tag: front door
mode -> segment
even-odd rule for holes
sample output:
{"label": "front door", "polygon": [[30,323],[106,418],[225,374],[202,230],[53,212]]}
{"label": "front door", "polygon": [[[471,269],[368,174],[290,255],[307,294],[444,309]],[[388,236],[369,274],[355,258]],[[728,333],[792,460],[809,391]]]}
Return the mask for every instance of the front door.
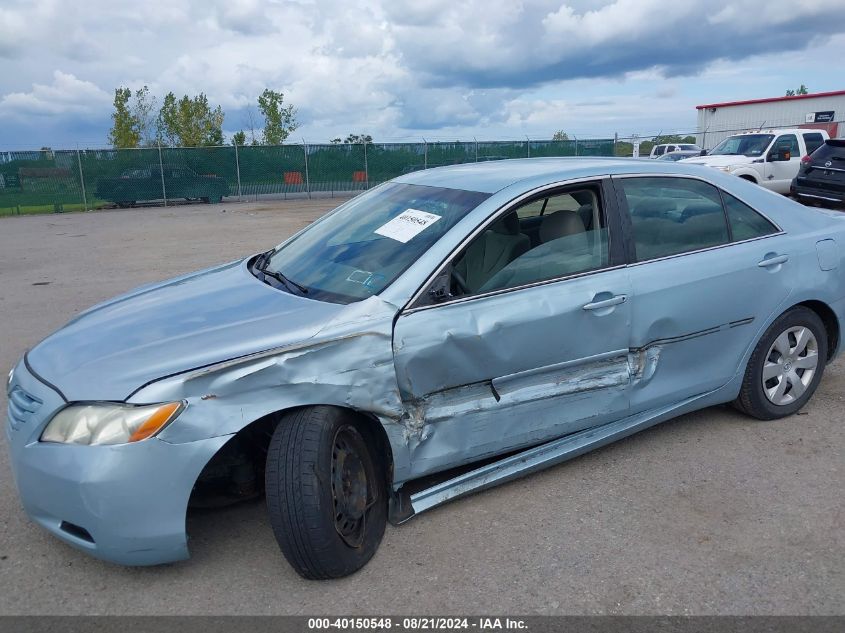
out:
{"label": "front door", "polygon": [[[798,174],[801,158],[801,154],[797,136],[793,134],[782,134],[775,139],[766,161],[766,180],[763,184],[768,188],[779,193],[785,194],[789,193],[791,181]],[[789,160],[769,160],[785,152],[789,154]]]}
{"label": "front door", "polygon": [[[531,244],[520,223],[516,205],[494,217],[443,267],[430,288],[442,300],[432,303],[427,294],[397,319],[394,334],[394,351],[397,376],[407,413],[413,477],[542,442],[624,416],[628,408],[630,293],[627,273],[610,241],[617,238],[609,225],[604,184],[594,181],[549,193],[536,245]],[[436,289],[446,279],[447,290]],[[523,214],[523,220],[537,215]]]}

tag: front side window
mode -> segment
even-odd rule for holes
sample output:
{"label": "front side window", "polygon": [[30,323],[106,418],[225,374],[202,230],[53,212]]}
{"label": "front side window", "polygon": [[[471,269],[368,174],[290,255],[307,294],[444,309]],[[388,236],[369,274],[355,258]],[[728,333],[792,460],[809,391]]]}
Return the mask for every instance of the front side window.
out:
{"label": "front side window", "polygon": [[744,134],[726,138],[715,147],[709,154],[712,155],[743,155],[751,157],[761,156],[769,146],[775,136],[771,134]]}
{"label": "front side window", "polygon": [[[521,286],[598,269],[609,265],[609,239],[604,210],[601,199],[600,187],[596,185],[584,185],[538,200],[532,201],[499,217],[471,242],[453,261],[450,293],[454,296],[472,295]],[[543,210],[539,223],[530,221],[537,215],[521,213],[523,208],[533,209],[539,205]]]}
{"label": "front side window", "polygon": [[636,261],[640,262],[729,243],[729,234],[718,188],[694,179],[663,177],[638,177],[622,179],[623,186],[632,225]]}
{"label": "front side window", "polygon": [[792,134],[779,136],[775,144],[775,151],[779,153],[782,152],[788,152],[793,157],[800,157],[800,151],[796,135]]}
{"label": "front side window", "polygon": [[463,217],[491,194],[463,190],[395,183],[389,183],[357,197],[326,218],[314,224],[293,240],[272,254],[264,267],[267,272],[281,275],[290,283],[285,286],[310,298],[345,303],[361,300],[378,293],[391,283]]}

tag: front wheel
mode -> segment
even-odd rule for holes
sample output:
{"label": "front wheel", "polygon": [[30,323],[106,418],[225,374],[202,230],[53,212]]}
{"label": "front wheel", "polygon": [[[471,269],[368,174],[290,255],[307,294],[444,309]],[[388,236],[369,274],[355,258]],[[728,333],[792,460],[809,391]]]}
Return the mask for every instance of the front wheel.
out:
{"label": "front wheel", "polygon": [[269,445],[265,475],[267,500],[270,522],[281,550],[294,569],[306,579],[329,579],[350,575],[362,567],[371,559],[379,545],[386,525],[387,509],[387,492],[382,459],[374,450],[374,443],[367,441],[367,431],[352,413],[337,407],[319,406],[301,409],[284,415],[277,427]]}
{"label": "front wheel", "polygon": [[740,394],[734,404],[740,410],[758,419],[771,420],[791,415],[803,407],[813,395],[822,377],[826,362],[828,350],[826,329],[818,315],[807,307],[796,307],[784,313],[771,325],[757,344],[747,366]]}

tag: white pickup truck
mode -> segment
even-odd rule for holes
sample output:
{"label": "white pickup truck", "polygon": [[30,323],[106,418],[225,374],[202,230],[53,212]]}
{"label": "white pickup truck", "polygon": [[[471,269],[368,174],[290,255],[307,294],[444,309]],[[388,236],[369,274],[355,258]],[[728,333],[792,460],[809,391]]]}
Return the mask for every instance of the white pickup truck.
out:
{"label": "white pickup truck", "polygon": [[793,128],[740,133],[726,138],[704,156],[686,159],[680,162],[710,166],[749,180],[774,191],[788,195],[792,181],[798,173],[801,159],[822,145],[829,136],[825,130]]}

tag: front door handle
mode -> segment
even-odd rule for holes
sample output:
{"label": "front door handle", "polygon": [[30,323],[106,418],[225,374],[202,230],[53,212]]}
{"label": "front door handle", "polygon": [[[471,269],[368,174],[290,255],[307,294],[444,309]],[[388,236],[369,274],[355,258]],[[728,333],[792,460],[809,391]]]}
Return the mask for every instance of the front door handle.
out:
{"label": "front door handle", "polygon": [[608,299],[590,302],[583,306],[583,310],[599,310],[605,308],[610,307],[624,303],[627,299],[627,295],[616,295]]}
{"label": "front door handle", "polygon": [[756,265],[763,268],[780,265],[786,263],[789,259],[789,255],[776,255],[778,256],[772,255],[765,258]]}

